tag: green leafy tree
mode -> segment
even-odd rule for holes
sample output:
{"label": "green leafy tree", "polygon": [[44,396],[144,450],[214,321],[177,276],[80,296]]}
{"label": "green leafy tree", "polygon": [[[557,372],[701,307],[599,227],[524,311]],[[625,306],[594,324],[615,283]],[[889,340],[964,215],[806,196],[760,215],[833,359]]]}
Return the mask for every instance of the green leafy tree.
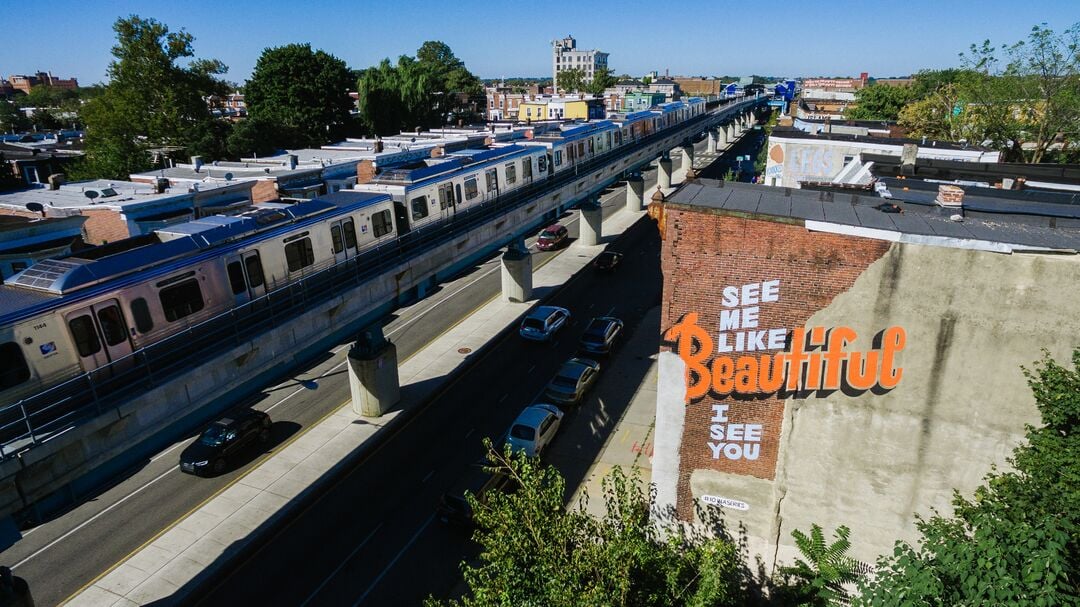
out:
{"label": "green leafy tree", "polygon": [[948,83],[927,94],[924,98],[912,102],[903,107],[899,114],[899,124],[908,130],[909,135],[947,141],[959,141],[964,140],[978,143],[983,140],[983,133],[964,110],[965,102],[958,84]]}
{"label": "green leafy tree", "polygon": [[83,106],[82,116],[86,125],[86,159],[73,171],[77,176],[122,179],[133,173],[151,168],[147,148],[159,145],[187,145],[192,134],[209,127],[204,124],[213,120],[204,98],[209,95],[224,93],[224,87],[216,77],[227,69],[217,60],[191,59],[186,66],[177,65],[178,60],[193,56],[193,36],[185,31],[171,32],[167,26],[152,19],[144,19],[133,15],[116,21],[117,44],[112,49],[113,59],[108,68],[109,83],[101,93]]}
{"label": "green leafy tree", "polygon": [[602,95],[604,90],[615,85],[618,80],[609,68],[602,67],[595,70],[592,81],[585,87],[587,92],[594,95]]}
{"label": "green leafy tree", "polygon": [[249,117],[236,123],[228,135],[225,143],[228,156],[234,158],[246,158],[270,156],[276,152],[278,142],[284,138],[279,135],[276,125],[261,119]]}
{"label": "green leafy tree", "polygon": [[858,90],[855,94],[857,105],[845,112],[845,117],[854,120],[874,120],[893,121],[897,120],[900,110],[908,103],[914,100],[914,91],[908,87],[900,86],[873,85]]}
{"label": "green leafy tree", "polygon": [[245,100],[250,118],[280,125],[281,146],[288,147],[319,146],[340,135],[349,128],[351,122],[350,111],[353,105],[348,93],[354,82],[353,74],[342,60],[321,50],[313,50],[309,44],[290,44],[283,46],[265,49],[258,60],[251,78],[245,85]]}
{"label": "green leafy tree", "polygon": [[850,597],[844,585],[851,585],[860,579],[859,563],[846,554],[851,546],[849,529],[845,526],[838,527],[835,533],[836,539],[831,543],[826,543],[822,528],[813,523],[809,536],[796,528],[792,534],[802,558],[796,560],[794,565],[780,568],[781,582],[772,594],[777,603],[815,606],[846,605]]}
{"label": "green leafy tree", "polygon": [[[747,598],[738,547],[726,539],[694,534],[677,525],[657,525],[650,519],[651,495],[645,492],[637,475],[627,476],[617,467],[604,481],[605,517],[593,518],[582,508],[565,508],[565,481],[553,467],[543,466],[520,455],[490,451],[493,467],[514,478],[519,488],[514,493],[489,495],[483,503],[469,497],[478,527],[474,537],[482,548],[479,565],[462,564],[470,593],[460,602],[450,600],[449,605],[486,606],[544,605],[553,607],[586,605],[629,606],[713,606],[745,604]],[[429,607],[444,604],[433,599],[426,602]]]}
{"label": "green leafy tree", "polygon": [[585,75],[583,70],[579,68],[573,68],[561,71],[557,74],[557,83],[559,91],[566,93],[576,93],[583,89],[585,82]]}
{"label": "green leafy tree", "polygon": [[1027,443],[1014,450],[1011,460],[1012,472],[992,472],[970,500],[954,494],[952,517],[937,515],[917,523],[921,537],[917,546],[898,541],[893,554],[878,560],[876,575],[864,583],[855,604],[868,606],[993,605],[1080,605],[1080,407],[1080,348],[1072,355],[1072,368],[1060,365],[1046,354],[1033,370],[1024,370],[1042,419],[1041,427],[1027,426]]}
{"label": "green leafy tree", "polygon": [[7,133],[15,133],[24,131],[30,127],[30,123],[23,112],[18,109],[13,103],[0,99],[0,132]]}

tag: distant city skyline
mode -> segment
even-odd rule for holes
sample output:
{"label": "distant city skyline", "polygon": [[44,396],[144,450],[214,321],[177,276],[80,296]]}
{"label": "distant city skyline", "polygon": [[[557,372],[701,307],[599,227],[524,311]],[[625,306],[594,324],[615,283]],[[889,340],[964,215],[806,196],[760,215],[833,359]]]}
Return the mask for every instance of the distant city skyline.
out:
{"label": "distant city skyline", "polygon": [[[173,31],[185,30],[193,35],[196,57],[221,59],[230,69],[224,78],[241,84],[248,78],[263,48],[305,41],[342,59],[353,69],[362,69],[404,54],[413,55],[425,40],[445,41],[473,73],[482,78],[550,77],[551,40],[571,34],[580,48],[607,51],[613,72],[638,76],[654,70],[683,76],[758,75],[787,76],[854,76],[866,71],[873,77],[904,76],[919,70],[957,66],[959,53],[987,38],[999,45],[1026,39],[1031,27],[1044,22],[1059,32],[1080,21],[1080,3],[1073,0],[1029,0],[1021,5],[1009,0],[914,0],[903,5],[877,0],[834,0],[825,11],[786,0],[766,5],[723,2],[671,5],[632,1],[615,5],[588,0],[567,5],[574,13],[543,14],[501,11],[496,14],[486,2],[463,0],[448,15],[445,3],[411,0],[373,4],[331,0],[301,5],[296,2],[239,0],[226,4],[199,1],[177,2],[119,0],[105,4],[58,0],[53,3],[24,5],[8,14],[0,76],[48,71],[61,78],[76,77],[82,86],[104,81],[115,37],[111,24],[130,13],[159,20]],[[648,18],[665,8],[671,15]],[[753,13],[751,6],[767,7],[765,12]]]}

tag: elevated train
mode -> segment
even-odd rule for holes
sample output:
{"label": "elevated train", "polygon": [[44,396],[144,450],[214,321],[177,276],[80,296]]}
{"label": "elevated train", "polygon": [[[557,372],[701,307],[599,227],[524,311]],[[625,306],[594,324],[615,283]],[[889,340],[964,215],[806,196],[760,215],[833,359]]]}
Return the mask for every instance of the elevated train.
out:
{"label": "elevated train", "polygon": [[393,168],[381,171],[372,182],[296,204],[267,203],[235,216],[212,216],[36,263],[0,286],[0,408],[75,376],[122,359],[137,350],[318,271],[361,254],[366,249],[394,239],[411,230],[444,221],[455,213],[491,200],[503,194],[573,169],[580,164],[705,113],[705,100],[694,98],[609,120],[563,126],[562,131],[515,144],[481,150],[465,150],[432,159],[415,168]]}

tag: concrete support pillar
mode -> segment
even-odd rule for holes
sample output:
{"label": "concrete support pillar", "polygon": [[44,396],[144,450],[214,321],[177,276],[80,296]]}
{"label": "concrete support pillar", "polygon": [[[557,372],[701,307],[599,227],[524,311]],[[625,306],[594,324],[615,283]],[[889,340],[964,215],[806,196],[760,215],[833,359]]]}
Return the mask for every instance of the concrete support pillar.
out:
{"label": "concrete support pillar", "polygon": [[670,189],[672,181],[672,160],[665,154],[658,159],[657,183],[660,190]]}
{"label": "concrete support pillar", "polygon": [[363,333],[360,339],[355,342],[348,352],[349,380],[353,412],[364,417],[380,417],[400,400],[400,389],[396,346],[384,339],[380,328],[376,327]]}
{"label": "concrete support pillar", "polygon": [[509,246],[507,250],[502,256],[502,269],[501,273],[503,298],[508,301],[521,303],[531,299],[533,274],[532,269],[532,259],[531,254],[522,241],[518,240]]}
{"label": "concrete support pillar", "polygon": [[712,129],[707,130],[707,153],[712,154],[717,153],[717,135],[716,130]]}
{"label": "concrete support pillar", "polygon": [[746,115],[746,122],[747,128],[752,128],[756,121],[756,116],[753,111],[749,111]]}
{"label": "concrete support pillar", "polygon": [[693,168],[694,154],[694,148],[692,143],[686,144],[681,147],[683,156],[682,163],[682,167],[685,173],[685,179],[692,179],[697,176]]}
{"label": "concrete support pillar", "polygon": [[743,127],[742,116],[740,115],[736,117],[733,123],[735,137],[737,138],[741,136],[743,131]]}
{"label": "concrete support pillar", "polygon": [[602,237],[602,207],[596,199],[590,199],[579,207],[580,216],[579,227],[579,240],[582,245],[587,246],[594,246],[600,244]]}
{"label": "concrete support pillar", "polygon": [[719,141],[719,145],[726,148],[729,143],[731,138],[730,133],[730,125],[720,125],[718,128]]}
{"label": "concrete support pillar", "polygon": [[738,136],[734,122],[727,124],[726,129],[727,137],[725,143],[729,144],[733,143]]}
{"label": "concrete support pillar", "polygon": [[640,175],[635,175],[627,179],[627,187],[626,210],[634,212],[638,212],[644,210],[644,180]]}

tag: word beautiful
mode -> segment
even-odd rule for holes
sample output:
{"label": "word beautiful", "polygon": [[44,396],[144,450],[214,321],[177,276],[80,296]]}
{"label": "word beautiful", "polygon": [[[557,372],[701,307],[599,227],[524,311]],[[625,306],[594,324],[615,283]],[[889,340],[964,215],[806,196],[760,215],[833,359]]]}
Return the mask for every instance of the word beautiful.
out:
{"label": "word beautiful", "polygon": [[[823,327],[759,330],[760,303],[779,302],[780,280],[725,287],[722,292],[719,334],[716,341],[698,325],[698,313],[688,313],[664,334],[665,341],[673,346],[687,368],[686,400],[691,403],[711,392],[718,397],[732,394],[770,394],[783,390],[791,392],[848,388],[861,392],[872,388],[893,389],[901,379],[904,370],[896,365],[896,354],[906,346],[906,333],[900,326],[891,327],[882,332],[879,347],[868,351],[846,351],[847,347],[859,337],[856,331],[848,327]],[[748,355],[744,353],[785,349],[775,354]],[[714,350],[718,355],[710,359]]]}

